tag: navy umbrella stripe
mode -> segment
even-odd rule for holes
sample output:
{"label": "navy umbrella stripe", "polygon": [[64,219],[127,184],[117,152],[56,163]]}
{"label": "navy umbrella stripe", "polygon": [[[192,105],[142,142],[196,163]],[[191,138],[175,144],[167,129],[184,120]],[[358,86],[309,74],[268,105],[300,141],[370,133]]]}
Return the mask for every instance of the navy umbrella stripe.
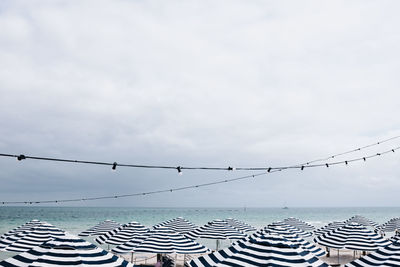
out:
{"label": "navy umbrella stripe", "polygon": [[341,249],[345,249],[367,251],[373,251],[390,244],[390,241],[382,237],[373,231],[369,230],[365,226],[355,223],[351,223],[327,233],[317,236],[314,239],[315,242],[319,244],[330,248]]}
{"label": "navy umbrella stripe", "polygon": [[246,235],[240,231],[228,224],[226,221],[222,220],[214,220],[202,226],[187,234],[188,237],[195,238],[215,239],[219,240],[224,239],[241,239],[246,237]]}
{"label": "navy umbrella stripe", "polygon": [[38,220],[34,219],[4,234],[0,236],[0,240],[8,237],[11,236],[24,232],[41,224],[42,224],[42,222]]}
{"label": "navy umbrella stripe", "polygon": [[94,240],[100,244],[104,244],[105,243],[109,244],[116,245],[122,244],[132,239],[136,236],[144,233],[150,230],[148,228],[141,224],[137,222],[134,221],[129,223],[108,232],[99,236]]}
{"label": "navy umbrella stripe", "polygon": [[137,238],[127,242],[112,249],[113,252],[118,253],[141,252],[150,253],[167,254],[171,253],[186,254],[196,254],[209,252],[209,249],[202,245],[188,238],[183,235],[168,228],[164,227],[159,227],[148,232],[137,237]]}
{"label": "navy umbrella stripe", "polygon": [[36,246],[38,246],[46,242],[51,240],[56,237],[64,235],[64,231],[57,228],[50,224],[44,223],[36,227],[24,232],[14,236],[15,241],[1,248],[1,250],[17,252],[23,252],[28,250]]}
{"label": "navy umbrella stripe", "polygon": [[269,228],[265,228],[253,234],[252,236],[257,237],[268,234],[277,234],[296,244],[300,244],[301,248],[313,254],[318,257],[324,256],[326,253],[324,250],[309,242],[305,240],[297,234],[288,232],[285,228],[274,227],[273,229]]}
{"label": "navy umbrella stripe", "polygon": [[303,237],[310,237],[313,235],[309,232],[307,232],[296,227],[280,221],[276,222],[272,222],[274,223],[268,225],[266,228],[270,229],[274,229],[276,228],[280,230],[283,228],[289,233],[294,233],[299,235]]}
{"label": "navy umbrella stripe", "polygon": [[399,241],[385,247],[381,248],[376,251],[369,254],[361,258],[351,262],[345,265],[347,267],[353,267],[376,266],[400,266],[400,241]]}
{"label": "navy umbrella stripe", "polygon": [[291,225],[299,229],[307,232],[311,232],[315,230],[315,227],[310,224],[307,223],[298,219],[293,217],[290,217],[283,220],[283,222],[287,224]]}
{"label": "navy umbrella stripe", "polygon": [[94,226],[80,233],[79,236],[88,237],[86,236],[97,235],[101,235],[113,230],[121,226],[122,225],[112,220],[106,220],[102,222],[101,222]]}
{"label": "navy umbrella stripe", "polygon": [[266,234],[256,238],[252,237],[246,240],[237,241],[230,247],[192,260],[186,263],[186,266],[191,266],[195,267],[204,266],[281,266],[329,266],[320,260],[312,254],[302,249],[299,245],[292,242],[279,235]]}
{"label": "navy umbrella stripe", "polygon": [[116,266],[114,267],[123,266],[133,266],[132,264],[102,249],[101,249],[90,243],[70,234],[66,234],[65,236],[59,237],[52,240],[30,250],[0,262],[0,266],[12,267],[37,266],[45,267],[56,266],[62,266],[66,265],[71,266]]}
{"label": "navy umbrella stripe", "polygon": [[256,228],[246,223],[240,221],[236,219],[230,218],[224,220],[231,226],[239,230],[239,231],[246,232],[256,231]]}
{"label": "navy umbrella stripe", "polygon": [[185,234],[194,230],[198,227],[197,226],[189,221],[181,217],[179,217],[169,220],[163,222],[153,226],[154,229],[161,227],[161,226],[166,227],[174,231]]}

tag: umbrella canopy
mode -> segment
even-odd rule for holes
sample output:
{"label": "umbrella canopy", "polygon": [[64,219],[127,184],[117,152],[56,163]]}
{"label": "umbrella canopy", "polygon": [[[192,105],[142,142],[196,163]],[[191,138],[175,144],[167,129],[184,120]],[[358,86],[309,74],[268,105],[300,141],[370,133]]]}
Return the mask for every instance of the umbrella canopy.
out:
{"label": "umbrella canopy", "polygon": [[10,231],[0,236],[0,242],[2,238],[3,239],[4,239],[10,236],[12,236],[22,232],[24,232],[32,228],[41,224],[43,224],[41,221],[34,219]]}
{"label": "umbrella canopy", "polygon": [[209,249],[202,245],[188,238],[183,235],[168,228],[161,226],[141,235],[134,239],[116,247],[112,251],[116,253],[143,252],[147,253],[168,254],[172,253],[183,254],[193,254],[204,253],[209,252]]}
{"label": "umbrella canopy", "polygon": [[364,226],[356,223],[352,223],[318,236],[314,238],[314,241],[319,244],[328,247],[338,249],[348,249],[353,250],[372,251],[390,244],[390,241],[382,237],[373,231],[369,230]]}
{"label": "umbrella canopy", "polygon": [[400,218],[392,218],[387,222],[383,224],[379,227],[380,229],[386,232],[395,232],[396,230],[400,230]]}
{"label": "umbrella canopy", "polygon": [[144,233],[150,230],[148,228],[141,224],[137,222],[134,221],[129,223],[108,232],[99,236],[94,240],[100,244],[104,244],[105,243],[115,245],[119,245],[124,243],[132,239],[136,236]]}
{"label": "umbrella canopy", "polygon": [[279,222],[273,222],[273,223],[268,225],[266,228],[270,229],[274,229],[276,228],[279,230],[285,229],[287,233],[294,233],[299,235],[303,237],[310,237],[313,235],[309,232],[307,232],[303,230],[299,229],[294,226],[287,224],[283,222],[277,221]]}
{"label": "umbrella canopy", "polygon": [[168,220],[153,226],[154,229],[161,227],[161,226],[166,227],[176,232],[182,233],[185,234],[194,230],[198,227],[189,221],[181,217],[178,217],[170,220]]}
{"label": "umbrella canopy", "polygon": [[256,228],[246,223],[240,221],[236,219],[230,218],[224,220],[230,225],[231,226],[232,226],[238,230],[244,232],[256,231]]}
{"label": "umbrella canopy", "polygon": [[376,251],[369,254],[368,255],[347,264],[344,266],[350,267],[373,266],[400,266],[400,241],[392,244],[388,246],[381,248]]}
{"label": "umbrella canopy", "polygon": [[122,225],[112,220],[106,220],[102,222],[101,222],[94,226],[80,233],[79,236],[86,237],[86,236],[97,235],[101,235],[113,230],[121,226]]}
{"label": "umbrella canopy", "polygon": [[334,221],[316,230],[314,233],[316,236],[319,235],[324,234],[336,229],[345,225],[345,223],[341,221]]}
{"label": "umbrella canopy", "polygon": [[7,237],[1,245],[0,250],[18,252],[23,252],[28,250],[36,246],[38,246],[56,237],[64,235],[64,231],[57,228],[50,224],[43,222],[37,226],[16,234],[17,235],[11,235]]}
{"label": "umbrella canopy", "polygon": [[357,223],[365,226],[369,226],[374,228],[378,227],[378,224],[369,219],[359,215],[356,215],[352,217],[345,221],[345,224],[354,223],[352,222]]}
{"label": "umbrella canopy", "polygon": [[86,266],[90,265],[95,266],[134,266],[132,264],[102,249],[101,249],[90,243],[70,234],[66,234],[65,236],[61,236],[56,238],[30,250],[0,262],[0,266],[14,267],[15,266],[23,267],[28,266],[44,266],[48,267],[53,266],[63,266],[67,265],[72,266]]}
{"label": "umbrella canopy", "polygon": [[304,231],[311,232],[315,230],[315,227],[305,222],[293,217],[285,218],[283,222],[285,223],[293,226]]}
{"label": "umbrella canopy", "polygon": [[327,253],[324,250],[305,240],[298,235],[297,234],[288,232],[284,227],[279,228],[277,225],[276,227],[272,229],[268,228],[265,228],[253,234],[252,237],[260,237],[261,235],[272,234],[277,234],[296,244],[300,245],[302,249],[312,253],[313,254],[318,257],[323,256]]}
{"label": "umbrella canopy", "polygon": [[224,239],[241,239],[245,237],[245,234],[235,228],[227,223],[226,221],[222,220],[214,220],[202,226],[187,234],[188,237],[198,238],[215,239],[219,240]]}
{"label": "umbrella canopy", "polygon": [[290,241],[279,235],[266,234],[259,237],[252,237],[247,240],[234,242],[236,243],[230,247],[192,260],[186,263],[186,265],[195,267],[200,266],[329,266],[320,260],[312,254],[302,249],[301,246]]}

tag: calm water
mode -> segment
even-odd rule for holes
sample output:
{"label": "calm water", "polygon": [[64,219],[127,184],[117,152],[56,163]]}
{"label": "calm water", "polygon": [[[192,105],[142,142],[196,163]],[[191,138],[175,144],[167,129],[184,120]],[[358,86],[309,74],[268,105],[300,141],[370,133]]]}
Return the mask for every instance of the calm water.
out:
{"label": "calm water", "polygon": [[[274,221],[281,220],[288,217],[295,217],[305,221],[317,227],[320,227],[331,221],[345,220],[354,215],[362,215],[378,223],[383,223],[394,217],[400,217],[400,207],[389,207],[385,208],[381,207],[341,208],[291,208],[287,209],[277,208],[171,208],[138,208],[116,207],[0,207],[0,234],[4,233],[32,219],[38,219],[52,224],[59,228],[67,231],[73,234],[77,234],[82,231],[106,219],[112,219],[120,223],[126,223],[132,221],[137,221],[147,226],[151,226],[162,221],[180,216],[185,218],[198,225],[202,225],[213,219],[222,219],[232,217],[246,222],[258,228],[260,228]],[[12,255],[8,253],[0,252],[0,260]],[[208,246],[212,245],[209,241],[203,244]]]}

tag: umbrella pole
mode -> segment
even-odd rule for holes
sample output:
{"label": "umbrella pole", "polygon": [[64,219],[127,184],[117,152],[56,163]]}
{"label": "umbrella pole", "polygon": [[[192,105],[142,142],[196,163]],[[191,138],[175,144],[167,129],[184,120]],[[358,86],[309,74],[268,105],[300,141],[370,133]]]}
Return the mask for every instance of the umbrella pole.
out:
{"label": "umbrella pole", "polygon": [[338,248],[338,264],[340,264],[339,250]]}
{"label": "umbrella pole", "polygon": [[133,263],[133,250],[131,253],[131,263]]}

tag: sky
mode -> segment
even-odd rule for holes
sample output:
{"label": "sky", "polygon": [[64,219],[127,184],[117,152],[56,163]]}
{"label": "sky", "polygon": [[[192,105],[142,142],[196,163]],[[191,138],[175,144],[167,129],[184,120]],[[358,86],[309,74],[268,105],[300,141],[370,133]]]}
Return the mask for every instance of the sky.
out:
{"label": "sky", "polygon": [[[400,135],[399,101],[400,37],[399,1],[301,1],[171,0],[21,1],[1,0],[0,9],[0,153],[149,165],[225,167],[268,167],[292,165],[342,152]],[[400,181],[399,152],[361,162],[314,169],[288,170],[230,183],[163,194],[117,199],[56,205],[164,207],[199,207],[362,206],[398,206]],[[248,175],[253,172],[184,170],[182,176],[174,170],[139,169],[117,167],[115,172],[110,167],[27,160],[19,162],[12,158],[0,158],[0,201],[37,201],[127,194],[199,184]],[[373,154],[400,146],[400,138],[338,159],[343,160]]]}

